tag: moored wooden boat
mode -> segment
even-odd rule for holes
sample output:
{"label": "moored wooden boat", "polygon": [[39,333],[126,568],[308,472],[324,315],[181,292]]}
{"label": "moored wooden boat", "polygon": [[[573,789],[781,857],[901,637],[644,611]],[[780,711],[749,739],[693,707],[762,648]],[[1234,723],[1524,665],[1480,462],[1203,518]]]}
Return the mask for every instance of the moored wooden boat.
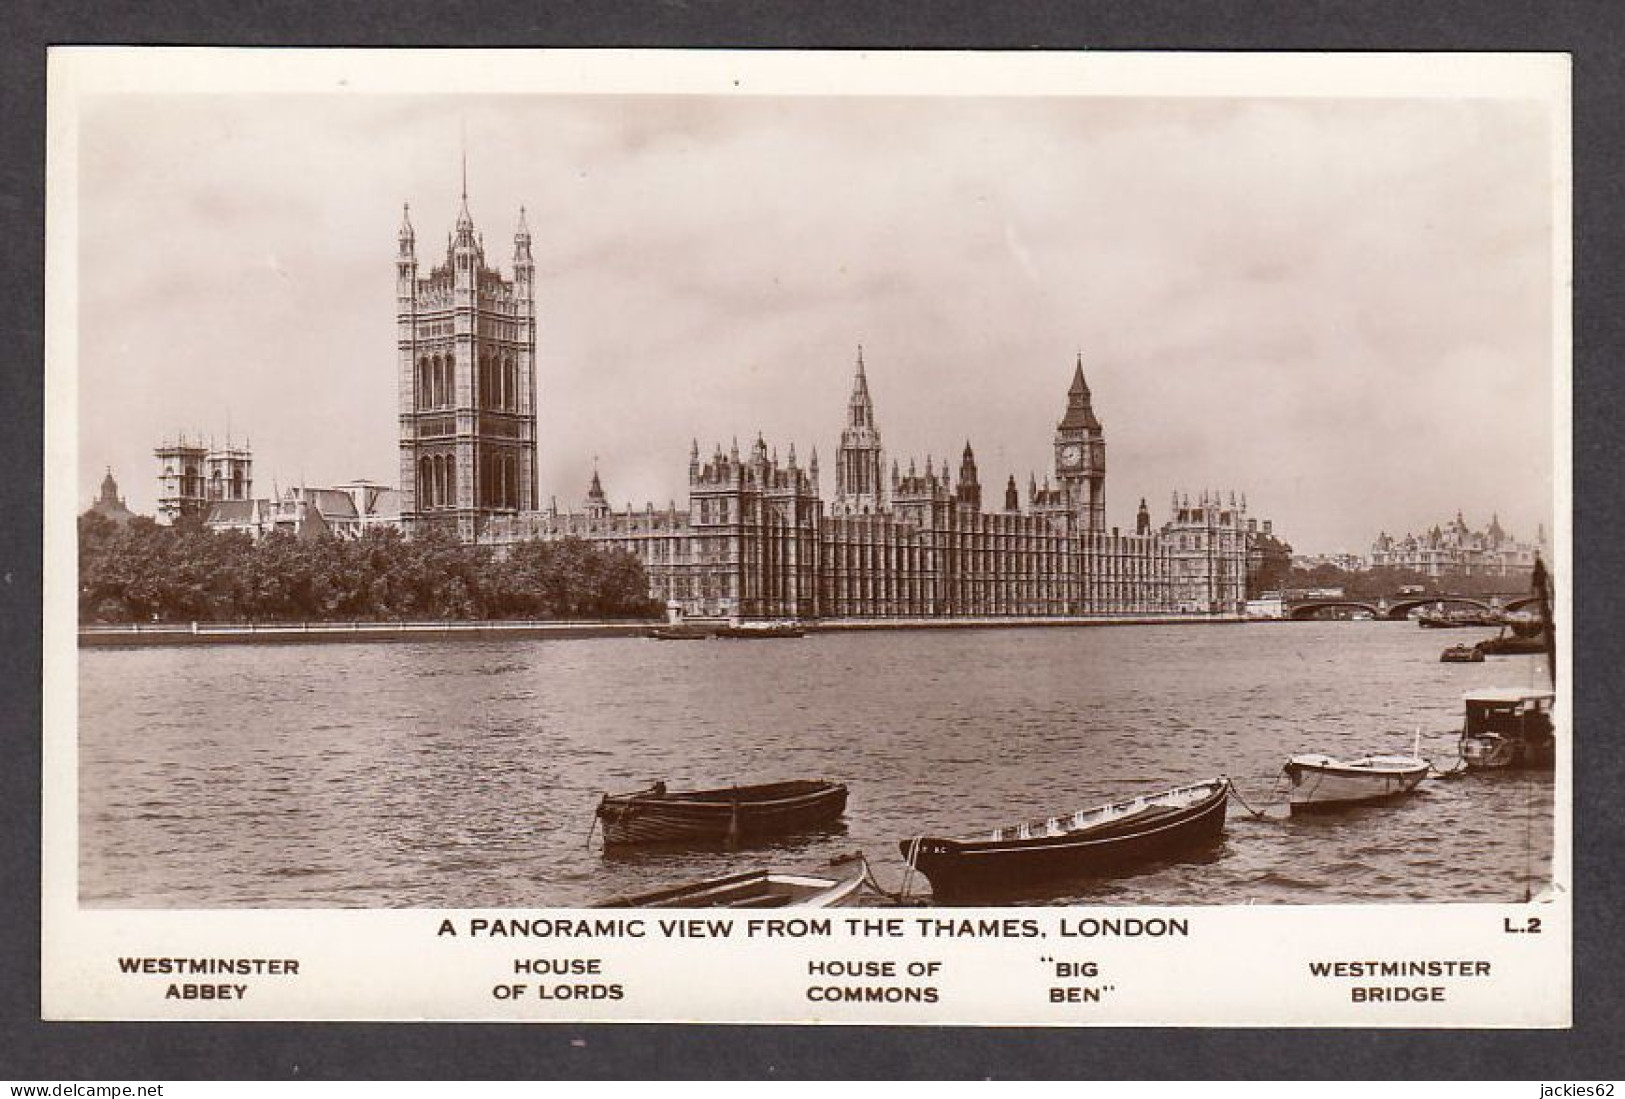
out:
{"label": "moored wooden boat", "polygon": [[859,895],[867,877],[867,867],[861,863],[854,876],[841,879],[763,869],[718,877],[630,896],[617,897],[594,904],[594,908],[718,908],[839,907],[853,903]]}
{"label": "moored wooden boat", "polygon": [[650,638],[660,640],[703,640],[712,636],[715,631],[695,626],[676,624],[651,628],[646,635]]}
{"label": "moored wooden boat", "polygon": [[1486,688],[1464,695],[1465,714],[1460,747],[1461,758],[1469,769],[1482,770],[1505,769],[1551,769],[1555,764],[1555,731],[1551,714],[1556,692],[1544,689]]}
{"label": "moored wooden boat", "polygon": [[1398,797],[1410,792],[1428,775],[1428,761],[1412,756],[1371,756],[1345,761],[1322,754],[1302,754],[1291,757],[1283,770],[1291,783],[1289,794],[1290,811],[1294,813],[1339,808]]}
{"label": "moored wooden boat", "polygon": [[1444,649],[1440,657],[1440,662],[1483,662],[1485,658],[1483,649],[1478,645],[1457,644]]}
{"label": "moored wooden boat", "polygon": [[1527,655],[1544,653],[1547,648],[1547,642],[1544,636],[1538,632],[1532,636],[1525,636],[1503,630],[1498,636],[1478,643],[1477,647],[1483,654],[1500,656],[1511,655]]}
{"label": "moored wooden boat", "polygon": [[800,638],[805,636],[805,629],[791,622],[747,622],[734,625],[723,626],[716,629],[715,636],[726,639],[755,639]]}
{"label": "moored wooden boat", "polygon": [[1228,779],[1220,777],[1065,815],[1000,829],[985,837],[957,839],[923,836],[899,842],[904,858],[930,880],[934,897],[945,899],[1021,890],[1046,881],[1108,875],[1209,844],[1223,833],[1229,789]]}
{"label": "moored wooden boat", "polygon": [[844,810],[847,799],[847,786],[823,780],[796,780],[784,782],[673,793],[660,782],[643,791],[602,797],[596,811],[603,828],[606,847],[664,843],[743,843],[764,837],[809,830],[836,820]]}
{"label": "moored wooden boat", "polygon": [[1465,714],[1460,743],[1461,762],[1471,770],[1520,769],[1554,769],[1557,745],[1554,715],[1557,656],[1550,579],[1543,561],[1537,555],[1530,577],[1538,608],[1536,637],[1498,638],[1484,646],[1491,653],[1505,650],[1490,647],[1498,642],[1509,648],[1520,642],[1536,642],[1545,653],[1547,671],[1554,689],[1527,688],[1486,688],[1464,695]]}
{"label": "moored wooden boat", "polygon": [[1416,620],[1422,628],[1466,628],[1471,627],[1498,626],[1502,624],[1501,618],[1496,614],[1488,612],[1467,612],[1430,614],[1425,612],[1417,615]]}

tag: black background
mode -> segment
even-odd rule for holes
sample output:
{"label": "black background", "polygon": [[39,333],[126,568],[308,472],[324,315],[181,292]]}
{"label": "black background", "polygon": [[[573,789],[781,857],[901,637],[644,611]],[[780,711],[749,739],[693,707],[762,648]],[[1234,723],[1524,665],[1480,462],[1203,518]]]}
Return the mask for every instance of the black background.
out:
{"label": "black background", "polygon": [[[605,3],[475,2],[357,3],[189,2],[58,4],[0,2],[0,342],[5,413],[0,434],[0,684],[6,718],[0,808],[0,998],[0,1079],[54,1081],[296,1078],[891,1077],[1097,1078],[1508,1078],[1571,1081],[1622,1076],[1625,931],[1618,878],[1625,799],[1625,713],[1620,502],[1625,464],[1621,411],[1621,230],[1625,223],[1621,127],[1625,112],[1625,5],[1614,3],[1325,2],[879,3]],[[45,51],[50,44],[811,48],[1562,51],[1574,55],[1575,276],[1574,447],[1576,721],[1574,1030],[1568,1031],[1441,1031],[764,1027],[508,1024],[51,1024],[39,1022],[40,670]]]}

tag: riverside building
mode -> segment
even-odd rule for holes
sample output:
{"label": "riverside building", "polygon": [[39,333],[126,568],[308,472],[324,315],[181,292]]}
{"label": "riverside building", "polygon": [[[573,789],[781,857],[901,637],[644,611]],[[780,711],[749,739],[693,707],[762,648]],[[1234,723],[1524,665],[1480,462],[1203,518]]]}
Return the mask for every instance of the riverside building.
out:
{"label": "riverside building", "polygon": [[1248,517],[1245,500],[1209,491],[1174,498],[1169,518],[1156,529],[1143,499],[1132,532],[1105,525],[1106,446],[1079,356],[1053,438],[1054,478],[1030,478],[1024,501],[1012,475],[996,498],[986,502],[974,451],[967,441],[955,476],[948,463],[887,460],[859,349],[827,507],[816,448],[802,464],[792,444],[783,458],[760,437],[746,447],[690,447],[687,506],[612,509],[597,469],[579,508],[537,507],[534,267],[522,211],[514,242],[514,278],[488,266],[464,196],[444,265],[418,278],[413,228],[404,218],[398,239],[397,274],[402,524],[410,531],[429,524],[447,524],[465,541],[502,546],[532,539],[577,538],[624,549],[643,562],[653,597],[690,617],[848,620],[959,619],[1049,620],[1098,617],[1238,616],[1245,598],[1249,558],[1271,526]]}
{"label": "riverside building", "polygon": [[1525,577],[1531,575],[1536,557],[1550,558],[1544,526],[1540,526],[1533,542],[1520,542],[1503,529],[1494,514],[1488,527],[1481,531],[1471,530],[1459,510],[1454,519],[1442,527],[1437,525],[1419,535],[1409,533],[1397,539],[1382,531],[1371,547],[1369,558],[1372,567],[1408,570],[1436,578],[1448,573],[1482,576]]}

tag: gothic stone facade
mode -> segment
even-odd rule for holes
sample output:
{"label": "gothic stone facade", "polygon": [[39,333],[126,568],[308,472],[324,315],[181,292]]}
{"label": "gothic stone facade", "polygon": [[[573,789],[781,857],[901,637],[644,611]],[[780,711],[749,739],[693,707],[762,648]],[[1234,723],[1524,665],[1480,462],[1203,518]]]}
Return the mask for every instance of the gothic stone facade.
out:
{"label": "gothic stone facade", "polygon": [[1143,500],[1134,534],[1104,528],[1105,446],[1079,362],[1055,438],[1057,487],[1031,482],[1024,508],[1012,477],[1006,485],[1003,510],[984,512],[974,452],[967,442],[955,486],[946,465],[883,469],[880,441],[860,355],[831,505],[821,500],[817,451],[803,467],[792,448],[783,462],[760,437],[745,453],[718,445],[703,459],[696,443],[690,454],[688,507],[616,511],[609,506],[597,473],[580,510],[525,513],[491,520],[484,540],[501,545],[527,539],[577,537],[626,550],[644,563],[653,595],[695,617],[833,619],[986,618],[1041,619],[1118,615],[1237,614],[1244,598],[1249,548],[1259,529],[1232,496],[1226,504],[1216,492],[1178,501],[1168,522],[1154,532]]}
{"label": "gothic stone facade", "polygon": [[408,530],[423,525],[445,525],[470,542],[493,517],[532,511],[538,506],[535,359],[534,262],[523,208],[513,240],[513,279],[487,264],[482,239],[475,231],[464,194],[454,233],[448,237],[444,263],[419,278],[413,227],[406,212],[397,238],[397,303],[401,521]]}
{"label": "gothic stone facade", "polygon": [[1177,503],[1169,520],[1155,532],[1143,499],[1133,534],[1105,527],[1106,444],[1079,359],[1053,439],[1055,483],[1030,478],[1025,506],[1011,476],[1001,510],[985,510],[974,453],[967,441],[954,485],[947,462],[887,466],[860,350],[828,508],[821,497],[816,450],[804,468],[792,448],[782,463],[761,438],[745,454],[719,446],[703,461],[697,443],[690,454],[688,506],[616,511],[609,506],[596,471],[581,510],[538,509],[535,267],[523,208],[514,237],[511,280],[488,263],[464,195],[442,264],[420,279],[413,224],[403,215],[396,258],[401,525],[410,532],[429,525],[446,525],[462,539],[501,546],[525,539],[577,537],[627,550],[643,561],[653,594],[692,615],[738,618],[1043,618],[1114,615],[1239,614],[1256,526],[1232,495],[1227,505],[1214,492]]}
{"label": "gothic stone facade", "polygon": [[158,517],[168,524],[187,516],[207,516],[214,505],[224,502],[243,501],[252,498],[253,462],[250,447],[233,445],[229,438],[224,448],[204,442],[201,436],[188,438],[184,433],[165,440],[153,451],[158,463]]}
{"label": "gothic stone facade", "polygon": [[1382,532],[1370,548],[1370,561],[1372,568],[1392,568],[1414,571],[1436,578],[1448,572],[1485,576],[1529,576],[1537,556],[1548,555],[1544,525],[1539,528],[1534,542],[1519,542],[1502,528],[1496,515],[1484,531],[1472,531],[1459,511],[1454,520],[1441,527],[1437,525],[1419,536],[1408,533],[1398,540]]}

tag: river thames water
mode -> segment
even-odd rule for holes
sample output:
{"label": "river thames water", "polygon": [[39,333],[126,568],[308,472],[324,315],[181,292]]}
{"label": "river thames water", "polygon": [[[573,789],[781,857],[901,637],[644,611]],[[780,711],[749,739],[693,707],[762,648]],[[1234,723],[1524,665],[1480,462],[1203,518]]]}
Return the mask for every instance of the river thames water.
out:
{"label": "river thames water", "polygon": [[[1482,664],[1438,664],[1439,649],[1485,631],[1428,631],[1404,622],[840,632],[774,641],[526,640],[86,650],[80,651],[80,890],[83,904],[110,907],[560,907],[762,865],[819,872],[835,857],[861,848],[889,888],[903,879],[897,840],[920,833],[963,835],[1224,773],[1266,817],[1255,819],[1233,800],[1224,844],[1196,860],[1018,899],[1022,903],[1187,904],[1517,901],[1546,884],[1553,831],[1552,774],[1476,774],[1428,782],[1402,803],[1287,819],[1277,776],[1290,753],[1408,752],[1420,726],[1422,753],[1442,768],[1455,763],[1462,692],[1477,685],[1546,686],[1542,657],[1493,658]],[[793,778],[830,777],[851,787],[846,817],[834,831],[743,851],[680,851],[607,858],[591,828],[599,792],[633,790],[661,777],[674,789]]]}

